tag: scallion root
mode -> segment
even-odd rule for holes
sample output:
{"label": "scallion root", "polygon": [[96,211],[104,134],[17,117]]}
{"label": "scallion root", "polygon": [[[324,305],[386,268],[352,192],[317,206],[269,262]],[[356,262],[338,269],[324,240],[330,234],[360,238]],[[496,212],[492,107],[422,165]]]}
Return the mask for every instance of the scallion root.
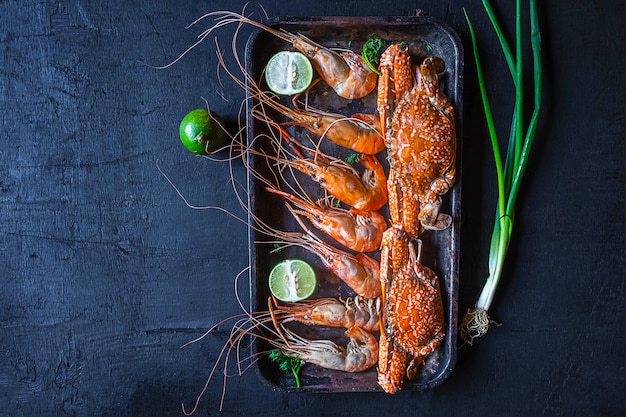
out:
{"label": "scallion root", "polygon": [[474,339],[486,335],[491,323],[497,324],[489,316],[487,310],[480,308],[476,308],[472,309],[468,309],[463,318],[460,328],[460,335],[464,342],[472,346]]}

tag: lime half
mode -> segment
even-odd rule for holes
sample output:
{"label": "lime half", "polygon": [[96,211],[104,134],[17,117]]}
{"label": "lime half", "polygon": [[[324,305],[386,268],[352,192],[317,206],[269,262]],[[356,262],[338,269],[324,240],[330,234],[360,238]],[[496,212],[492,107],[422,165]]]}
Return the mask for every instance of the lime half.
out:
{"label": "lime half", "polygon": [[311,64],[307,57],[299,52],[285,51],[281,51],[272,56],[268,62],[265,71],[265,78],[269,88],[278,95],[292,95],[304,92],[311,84],[313,77],[313,69]]}
{"label": "lime half", "polygon": [[317,286],[317,281],[315,273],[312,267],[305,261],[298,259],[287,259],[278,263],[271,271],[269,277],[269,287],[272,294],[281,301],[290,302],[296,302],[310,297],[314,292]]}

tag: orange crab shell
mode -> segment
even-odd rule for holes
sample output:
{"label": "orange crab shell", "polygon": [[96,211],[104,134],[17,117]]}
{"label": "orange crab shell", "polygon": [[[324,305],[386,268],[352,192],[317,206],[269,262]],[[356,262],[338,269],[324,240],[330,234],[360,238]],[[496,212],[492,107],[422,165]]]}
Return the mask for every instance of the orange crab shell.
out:
{"label": "orange crab shell", "polygon": [[419,237],[424,229],[443,230],[451,224],[451,216],[439,213],[441,198],[455,183],[456,135],[454,123],[454,112],[446,96],[439,92],[438,74],[443,68],[443,60],[429,56],[419,67],[419,80],[416,84],[407,46],[395,43],[386,50],[381,59],[381,78],[378,91],[378,108],[387,148],[390,171],[387,183],[391,227],[384,233],[381,248],[381,277],[383,304],[379,353],[378,384],[388,393],[393,393],[401,388],[405,373],[410,378],[415,376],[417,366],[440,345],[445,335],[445,324],[442,299],[436,274],[421,264],[421,250],[415,251],[413,240]]}
{"label": "orange crab shell", "polygon": [[439,196],[445,194],[454,184],[456,152],[456,136],[454,122],[454,111],[445,95],[438,91],[437,66],[431,58],[427,58],[420,68],[420,79],[418,85],[400,97],[393,114],[387,140],[388,154],[391,169],[395,174],[389,180],[389,188],[399,186],[399,201],[406,208],[392,214],[408,233],[415,236],[421,232],[418,223],[422,223],[432,229],[437,220],[439,205]]}
{"label": "orange crab shell", "polygon": [[[445,326],[442,297],[440,293],[438,279],[434,272],[420,263],[421,249],[416,251],[413,243],[409,242],[407,234],[401,230],[391,228],[384,233],[381,257],[381,277],[383,304],[379,353],[378,382],[385,392],[393,394],[401,388],[405,374],[412,379],[415,375],[416,367],[424,362],[425,358],[439,346],[445,335]],[[408,367],[406,359],[410,359]]]}
{"label": "orange crab shell", "polygon": [[437,277],[431,269],[417,264],[423,271],[417,272],[408,266],[403,273],[396,275],[392,281],[386,298],[388,310],[387,322],[388,334],[393,335],[394,342],[417,359],[417,362],[434,350],[440,344],[445,326],[442,300]]}

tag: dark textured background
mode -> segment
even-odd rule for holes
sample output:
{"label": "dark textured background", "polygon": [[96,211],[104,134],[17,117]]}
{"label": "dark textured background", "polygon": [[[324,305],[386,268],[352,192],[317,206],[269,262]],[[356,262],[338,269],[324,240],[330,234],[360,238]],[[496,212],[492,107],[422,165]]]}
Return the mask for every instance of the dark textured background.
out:
{"label": "dark textured background", "polygon": [[[219,211],[189,209],[157,169],[157,163],[193,205],[216,205],[243,215],[230,190],[228,166],[192,156],[179,144],[177,123],[188,110],[204,106],[203,97],[234,127],[243,93],[225,77],[219,82],[212,38],[167,70],[156,70],[141,64],[164,65],[193,43],[205,23],[185,31],[185,26],[208,10],[241,10],[243,1],[42,1],[30,2],[0,1],[0,89],[1,95],[0,226],[0,416],[180,416],[180,401],[193,402],[227,336],[225,330],[183,350],[178,347],[221,319],[239,312],[233,293],[233,278],[248,264],[246,226]],[[626,416],[624,396],[626,367],[624,339],[626,126],[624,68],[626,3],[621,0],[602,7],[583,0],[539,2],[545,64],[545,103],[537,138],[520,197],[514,241],[492,313],[501,324],[471,348],[461,348],[453,374],[438,388],[423,392],[401,392],[394,396],[379,394],[281,394],[261,384],[254,372],[229,379],[222,415],[279,416],[381,416],[385,415],[492,416],[511,415]],[[462,9],[465,5],[476,26],[500,135],[506,136],[513,88],[497,42],[479,2],[263,1],[269,16],[356,15],[414,15],[417,7],[457,29],[466,47],[462,256],[459,311],[473,304],[484,282],[495,195],[494,169],[476,83],[476,74]],[[219,374],[207,391],[197,415],[217,415],[222,384]],[[513,27],[513,2],[498,1],[496,7],[509,35]],[[217,32],[219,41],[227,47],[232,28]],[[235,164],[234,177],[244,179],[244,170]]]}

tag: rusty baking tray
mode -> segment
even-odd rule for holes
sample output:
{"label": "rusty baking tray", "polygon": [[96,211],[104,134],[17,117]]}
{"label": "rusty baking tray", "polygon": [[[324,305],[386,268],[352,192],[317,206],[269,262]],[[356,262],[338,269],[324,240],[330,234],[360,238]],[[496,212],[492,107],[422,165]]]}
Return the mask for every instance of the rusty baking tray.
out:
{"label": "rusty baking tray", "polygon": [[[461,195],[461,137],[463,69],[463,50],[458,36],[442,21],[429,17],[300,17],[276,19],[266,22],[269,26],[301,34],[327,47],[334,48],[349,48],[360,53],[364,42],[372,35],[390,42],[403,41],[407,43],[416,64],[429,54],[441,57],[446,63],[445,72],[440,75],[441,87],[455,107],[458,139],[457,156],[457,179],[454,188],[445,196],[442,211],[453,215],[453,224],[445,231],[425,232],[422,236],[424,250],[422,261],[439,275],[447,326],[445,341],[429,357],[415,380],[405,382],[402,390],[418,390],[439,385],[450,373],[455,363],[457,344],[457,299],[458,293]],[[268,237],[250,229],[250,263],[251,311],[266,311],[269,293],[267,278],[272,266],[283,259],[293,257],[305,259],[311,263],[317,272],[320,284],[314,297],[345,297],[354,295],[352,291],[323,267],[317,257],[300,248],[287,248],[278,253],[272,253],[273,245],[254,243],[258,241],[267,241]],[[319,392],[349,392],[378,391],[376,367],[362,373],[349,373],[324,369],[313,365],[306,365],[301,370],[302,391]],[[250,211],[277,229],[285,231],[302,231],[280,199],[266,191],[263,183],[251,175],[248,184]],[[356,101],[339,98],[325,83],[321,82],[311,90],[308,99],[309,105],[324,110],[349,115],[360,112],[375,113],[376,92]],[[273,54],[281,50],[292,49],[290,45],[263,30],[255,30],[246,45],[245,56],[246,71],[256,80],[260,80],[266,63]],[[290,391],[296,389],[292,375],[283,372],[265,358],[260,358],[257,369],[261,379],[275,388]],[[345,346],[347,340],[343,335],[344,330],[321,327],[298,326],[296,330],[305,337],[313,339],[330,339]],[[247,140],[254,147],[263,147],[263,141],[254,139],[266,132],[267,126],[252,117],[249,110],[247,118]],[[353,153],[323,140],[322,151],[341,158]],[[319,186],[306,176],[298,180],[307,187],[307,193],[315,199],[323,196]],[[266,162],[263,158],[250,154],[249,165],[261,174],[268,175]],[[258,339],[252,342],[253,353],[268,350],[267,344]],[[299,127],[289,127],[291,134],[304,140],[307,136]],[[277,122],[289,121],[278,114],[273,114]],[[384,152],[377,156],[382,163],[386,164]],[[256,103],[253,99],[248,99],[248,110]],[[381,211],[385,215],[389,215],[386,205]],[[311,227],[319,237],[323,235]]]}

